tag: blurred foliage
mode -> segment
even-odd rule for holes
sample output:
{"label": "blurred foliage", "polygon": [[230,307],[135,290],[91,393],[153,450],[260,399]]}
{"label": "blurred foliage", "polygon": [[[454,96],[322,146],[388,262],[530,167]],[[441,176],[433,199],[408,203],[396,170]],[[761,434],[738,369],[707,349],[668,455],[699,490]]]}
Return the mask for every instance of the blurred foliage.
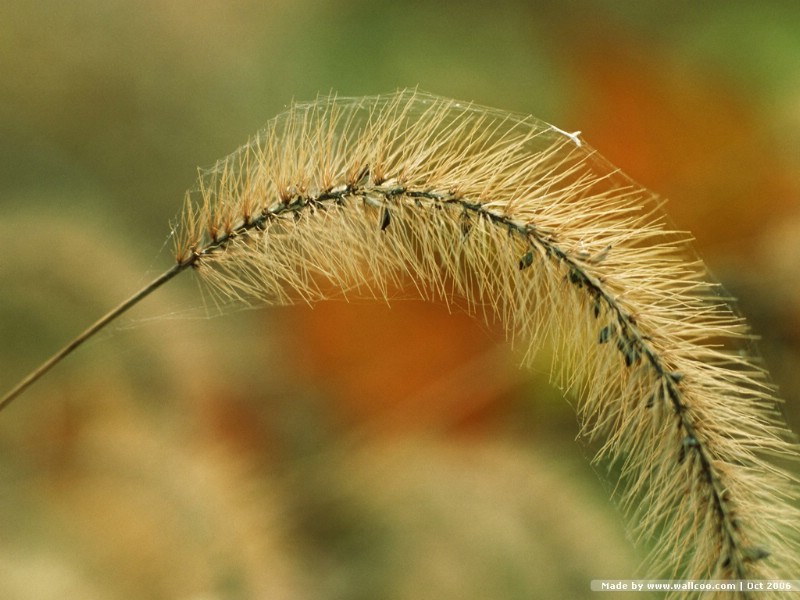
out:
{"label": "blurred foliage", "polygon": [[[365,302],[240,312],[218,319],[203,319],[205,304],[190,276],[164,290],[41,382],[0,417],[0,596],[11,598],[553,598],[589,596],[590,578],[634,576],[636,563],[617,514],[572,439],[577,431],[572,410],[547,383],[547,358],[529,374],[515,368],[516,357],[491,328],[434,305],[399,299],[391,307]],[[345,95],[373,94],[407,86],[530,114],[583,134],[600,152],[646,186],[671,199],[667,208],[678,226],[694,232],[696,246],[751,320],[796,431],[800,422],[800,73],[800,4],[785,2],[666,3],[651,1],[460,3],[377,3],[364,0],[228,1],[83,0],[67,3],[16,0],[0,5],[0,232],[5,243],[0,265],[0,332],[3,338],[0,383],[4,389],[82,327],[170,264],[169,225],[196,170],[231,151],[289,102],[333,90]]]}

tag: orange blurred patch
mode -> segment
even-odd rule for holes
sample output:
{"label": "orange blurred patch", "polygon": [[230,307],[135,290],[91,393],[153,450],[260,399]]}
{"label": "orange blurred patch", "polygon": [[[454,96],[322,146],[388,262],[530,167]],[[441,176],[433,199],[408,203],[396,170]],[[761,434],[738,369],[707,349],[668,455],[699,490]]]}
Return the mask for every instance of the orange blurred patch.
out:
{"label": "orange blurred patch", "polygon": [[504,411],[508,391],[518,379],[509,350],[498,335],[492,335],[480,321],[460,312],[450,313],[444,305],[414,300],[392,302],[391,308],[380,301],[324,302],[311,309],[303,306],[291,307],[282,315],[290,332],[288,352],[299,376],[311,379],[333,398],[337,415],[350,424],[399,433],[417,428],[464,432],[479,430]]}
{"label": "orange blurred patch", "polygon": [[671,199],[666,209],[679,228],[693,231],[699,246],[710,247],[717,253],[749,254],[757,241],[760,229],[788,214],[794,206],[791,181],[777,147],[772,143],[756,103],[759,98],[754,91],[708,67],[677,65],[665,54],[661,54],[643,40],[627,40],[600,36],[587,39],[586,48],[576,54],[581,60],[572,65],[586,86],[585,98],[574,121],[587,124],[584,132],[589,142],[624,171],[652,190]]}

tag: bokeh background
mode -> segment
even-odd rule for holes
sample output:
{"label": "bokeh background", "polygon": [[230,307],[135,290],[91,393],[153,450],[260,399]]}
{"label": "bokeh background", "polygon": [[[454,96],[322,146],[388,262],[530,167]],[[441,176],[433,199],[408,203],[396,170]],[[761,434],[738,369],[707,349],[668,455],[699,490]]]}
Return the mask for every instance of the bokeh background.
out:
{"label": "bokeh background", "polygon": [[[155,295],[63,364],[0,416],[0,597],[18,599],[367,599],[588,598],[590,579],[643,576],[601,466],[590,467],[591,450],[574,441],[578,429],[570,403],[549,385],[547,355],[529,371],[519,369],[519,356],[489,327],[436,305],[407,300],[386,304],[364,301],[242,311],[211,319],[198,284],[188,274]],[[67,339],[171,264],[170,225],[199,166],[209,165],[241,144],[289,102],[333,91],[346,95],[376,94],[407,86],[537,116],[583,137],[640,183],[669,198],[668,211],[678,227],[693,232],[698,250],[750,319],[795,431],[800,423],[800,6],[795,2],[668,3],[644,0],[497,2],[380,2],[361,0],[9,1],[0,4],[0,383],[4,390]]]}

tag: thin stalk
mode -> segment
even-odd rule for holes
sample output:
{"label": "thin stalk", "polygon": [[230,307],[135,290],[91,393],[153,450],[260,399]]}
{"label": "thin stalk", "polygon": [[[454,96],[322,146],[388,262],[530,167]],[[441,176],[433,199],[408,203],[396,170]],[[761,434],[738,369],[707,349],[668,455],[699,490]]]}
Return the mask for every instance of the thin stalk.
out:
{"label": "thin stalk", "polygon": [[99,319],[38,367],[0,399],[0,411],[5,408],[24,391],[76,349],[111,322],[140,301],[195,262],[196,256],[192,255],[189,259],[177,263],[168,270]]}

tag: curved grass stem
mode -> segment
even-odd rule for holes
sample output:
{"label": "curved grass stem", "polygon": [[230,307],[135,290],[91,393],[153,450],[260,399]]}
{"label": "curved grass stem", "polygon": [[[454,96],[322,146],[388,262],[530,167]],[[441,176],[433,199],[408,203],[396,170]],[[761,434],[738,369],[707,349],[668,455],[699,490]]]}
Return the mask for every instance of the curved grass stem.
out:
{"label": "curved grass stem", "polygon": [[85,342],[118,317],[189,266],[194,263],[192,259],[176,264],[168,270],[99,319],[79,335],[74,338],[60,350],[39,366],[0,399],[0,410],[4,409],[29,387]]}

